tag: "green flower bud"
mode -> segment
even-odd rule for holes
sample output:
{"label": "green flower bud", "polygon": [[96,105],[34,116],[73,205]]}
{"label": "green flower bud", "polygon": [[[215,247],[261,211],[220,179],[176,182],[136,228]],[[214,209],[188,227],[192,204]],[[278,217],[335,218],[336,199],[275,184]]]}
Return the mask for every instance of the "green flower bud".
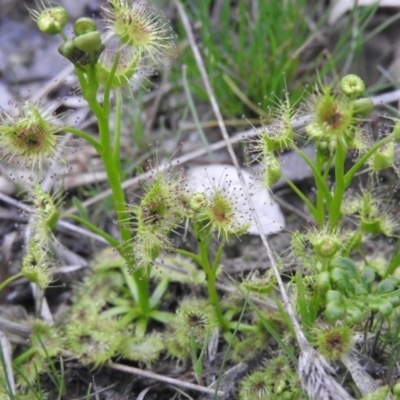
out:
{"label": "green flower bud", "polygon": [[328,271],[324,271],[317,275],[317,286],[320,291],[321,292],[325,292],[330,289],[330,276]]}
{"label": "green flower bud", "polygon": [[93,53],[97,53],[100,49],[100,54],[104,50],[104,46],[101,41],[100,34],[97,30],[93,32],[89,32],[81,35],[73,39],[74,44],[76,48],[84,52]]}
{"label": "green flower bud", "polygon": [[[75,65],[82,67],[89,65],[96,65],[99,58],[105,47],[100,40],[100,45],[96,36],[99,36],[97,32],[93,32],[95,35],[88,34],[80,36],[74,39],[65,41],[58,49],[59,53],[65,57]],[[97,42],[97,47],[92,47],[91,48],[91,44],[94,46],[95,46]],[[84,48],[89,49],[88,51],[83,51]]]}
{"label": "green flower bud", "polygon": [[338,237],[337,237],[333,235],[329,236],[322,236],[313,241],[312,244],[317,255],[321,257],[327,257],[329,258],[336,254],[339,249],[340,249],[341,243],[341,242]]}
{"label": "green flower bud", "polygon": [[371,98],[361,98],[353,101],[352,104],[354,112],[354,114],[358,114],[364,116],[365,116],[372,112],[374,107],[374,104]]}
{"label": "green flower bud", "polygon": [[74,24],[74,32],[76,36],[79,36],[90,32],[94,32],[97,31],[97,26],[95,21],[91,18],[86,17],[82,17],[77,20]]}
{"label": "green flower bud", "polygon": [[194,211],[198,211],[203,208],[207,206],[208,202],[207,197],[202,193],[195,193],[190,197],[189,201],[189,205],[190,209]]}
{"label": "green flower bud", "polygon": [[41,11],[31,10],[30,11],[31,16],[36,23],[40,31],[50,35],[60,34],[68,21],[68,15],[66,11],[63,7],[59,6],[52,7],[44,8]]}
{"label": "green flower bud", "polygon": [[322,156],[324,161],[327,162],[330,158],[332,154],[331,153],[331,149],[328,141],[322,140],[316,142],[317,150],[321,156]]}
{"label": "green flower bud", "polygon": [[66,40],[58,49],[59,53],[70,61],[74,63],[74,62],[82,57],[84,53],[76,48],[75,43],[74,45],[74,40]]}
{"label": "green flower bud", "polygon": [[354,96],[361,95],[365,90],[365,85],[362,79],[358,76],[354,74],[348,74],[341,79],[340,84],[340,88],[345,95],[350,96]]}
{"label": "green flower bud", "polygon": [[305,128],[305,131],[308,137],[313,140],[317,142],[323,139],[324,137],[324,132],[320,125],[318,123],[314,122],[313,123],[309,123]]}
{"label": "green flower bud", "polygon": [[341,300],[334,300],[327,303],[325,311],[325,316],[329,321],[333,322],[337,320],[345,315],[346,311],[345,303]]}

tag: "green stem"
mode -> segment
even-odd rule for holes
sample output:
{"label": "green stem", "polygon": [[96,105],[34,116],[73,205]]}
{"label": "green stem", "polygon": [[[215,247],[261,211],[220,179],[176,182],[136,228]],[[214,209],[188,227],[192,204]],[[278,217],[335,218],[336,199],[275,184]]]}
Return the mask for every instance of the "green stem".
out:
{"label": "green stem", "polygon": [[353,177],[358,171],[375,152],[383,145],[392,140],[393,140],[393,137],[389,135],[379,141],[368,150],[350,169],[345,175],[344,177],[345,183],[345,187],[347,188],[351,182]]}
{"label": "green stem", "polygon": [[295,184],[289,179],[285,177],[283,177],[287,183],[292,189],[300,198],[307,206],[309,209],[309,211],[317,222],[319,223],[321,222],[317,220],[318,215],[317,210],[313,204],[311,202]]}
{"label": "green stem", "polygon": [[[121,237],[121,243],[118,248],[122,256],[126,261],[128,265],[121,268],[124,278],[144,317],[148,316],[150,312],[148,285],[148,278],[143,276],[141,270],[135,270],[135,261],[129,245],[132,241],[131,231],[128,223],[129,219],[126,206],[125,196],[121,185],[120,174],[115,164],[110,141],[109,116],[107,110],[109,110],[109,92],[104,98],[104,110],[99,104],[96,96],[99,85],[96,78],[94,69],[92,67],[88,72],[88,89],[84,95],[90,106],[97,118],[98,122],[100,144],[102,149],[100,153],[105,169],[113,196],[114,207]],[[130,275],[128,268],[135,271]]]}
{"label": "green stem", "polygon": [[340,209],[342,202],[343,196],[346,188],[345,181],[345,177],[344,166],[346,159],[346,148],[344,143],[338,138],[336,146],[335,159],[335,188],[333,196],[332,201],[328,209],[329,211],[329,221],[330,227],[334,227],[338,222],[341,216]]}
{"label": "green stem", "polygon": [[95,233],[104,238],[112,247],[117,248],[119,245],[119,241],[114,238],[110,235],[105,232],[101,229],[91,223],[83,218],[72,214],[70,214],[64,217],[72,219],[74,220],[85,226],[90,230]]}
{"label": "green stem", "polygon": [[213,271],[215,271],[215,275],[216,275],[217,269],[220,263],[220,258],[221,260],[222,253],[224,246],[224,244],[220,244],[219,248],[218,249],[215,257],[214,260],[212,267]]}
{"label": "green stem", "polygon": [[[223,331],[229,330],[229,323],[225,319],[222,312],[215,284],[216,280],[216,268],[211,267],[208,258],[208,253],[210,242],[207,237],[199,241],[199,253],[201,265],[206,275],[207,279],[207,289],[210,303],[214,307],[215,313],[219,323],[220,327]],[[222,251],[220,246],[217,253],[217,258],[219,252]]]}
{"label": "green stem", "polygon": [[120,175],[121,175],[120,151],[120,146],[121,126],[122,102],[121,93],[118,91],[116,94],[116,103],[115,120],[114,135],[113,156],[116,167]]}
{"label": "green stem", "polygon": [[102,148],[98,141],[90,135],[87,133],[78,129],[71,127],[68,126],[63,128],[63,132],[68,132],[80,137],[85,140],[93,146],[97,152],[97,153],[101,153],[102,149]]}
{"label": "green stem", "polygon": [[199,256],[189,251],[182,249],[176,249],[176,251],[177,253],[190,258],[195,262],[200,265],[201,265],[201,260]]}
{"label": "green stem", "polygon": [[[122,255],[131,269],[134,269],[135,263],[130,249],[128,245],[132,240],[130,228],[127,223],[129,216],[127,212],[125,198],[121,185],[119,173],[115,165],[111,149],[109,145],[109,133],[108,120],[102,121],[99,120],[99,127],[101,142],[104,149],[101,155],[106,171],[109,183],[113,194],[114,206],[116,211],[116,215],[121,236],[121,245],[119,248]],[[138,295],[139,306],[145,316],[150,312],[148,286],[148,279],[142,276],[142,271],[136,269],[132,275]],[[130,275],[126,267],[122,269],[126,280]]]}
{"label": "green stem", "polygon": [[326,203],[329,208],[330,201],[332,200],[332,196],[327,186],[320,173],[316,168],[314,164],[309,158],[300,148],[293,144],[291,146],[295,151],[297,153],[300,155],[310,168],[312,170],[316,183],[318,183],[325,196]]}
{"label": "green stem", "polygon": [[23,275],[21,272],[14,275],[13,275],[4,281],[0,284],[0,290],[1,292],[4,288],[15,280],[23,276]]}
{"label": "green stem", "polygon": [[118,50],[115,55],[113,64],[105,87],[103,105],[104,112],[107,117],[107,119],[110,113],[110,96],[112,85],[113,80],[117,69],[120,58],[120,51]]}
{"label": "green stem", "polygon": [[30,348],[15,358],[13,360],[13,365],[19,366],[31,358],[37,351],[37,349],[33,347],[30,347]]}
{"label": "green stem", "polygon": [[232,330],[236,328],[237,328],[238,331],[250,333],[256,333],[257,329],[258,328],[254,325],[252,325],[241,323],[239,323],[236,321],[232,322],[230,322],[229,325],[230,329]]}
{"label": "green stem", "polygon": [[[318,180],[315,181],[317,190],[316,197],[317,195],[316,204],[317,216],[316,220],[320,225],[324,223],[325,217],[324,196],[323,190]],[[324,166],[324,162],[322,157],[320,153],[321,152],[317,150],[316,157],[316,166],[317,170],[322,172],[323,166]],[[326,179],[324,179],[325,181],[326,183]]]}

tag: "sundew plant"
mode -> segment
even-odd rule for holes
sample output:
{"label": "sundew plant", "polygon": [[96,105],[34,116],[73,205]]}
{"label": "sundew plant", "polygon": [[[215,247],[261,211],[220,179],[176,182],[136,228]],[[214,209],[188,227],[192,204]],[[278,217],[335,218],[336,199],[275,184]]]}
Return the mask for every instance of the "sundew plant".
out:
{"label": "sundew plant", "polygon": [[[231,287],[228,295],[222,296],[217,283],[222,273],[221,260],[225,246],[246,234],[256,216],[246,196],[246,187],[238,189],[224,176],[198,191],[191,190],[182,170],[149,162],[139,197],[129,202],[123,188],[120,156],[123,90],[133,96],[133,84],[141,87],[158,68],[166,68],[174,57],[176,37],[164,15],[142,1],[108,0],[102,6],[103,33],[99,32],[96,20],[83,17],[75,21],[71,34],[63,32],[69,18],[64,8],[42,2],[37,10],[29,11],[41,32],[61,36],[60,54],[74,66],[80,92],[96,119],[99,134],[95,136],[65,123],[68,113],[56,114],[54,107],[25,101],[0,114],[0,142],[2,161],[10,169],[15,180],[20,179],[19,168],[30,169],[25,184],[31,204],[20,271],[0,284],[0,290],[21,276],[43,290],[53,282],[52,270],[58,258],[54,230],[62,217],[61,196],[44,189],[45,176],[59,163],[64,165],[63,133],[69,133],[90,144],[101,158],[110,188],[119,236],[115,237],[99,228],[84,216],[68,215],[74,221],[103,238],[112,250],[105,249],[93,262],[92,274],[74,291],[74,303],[55,325],[37,318],[32,324],[30,346],[13,359],[17,389],[30,398],[40,388],[38,373],[54,374],[53,360],[66,353],[92,368],[100,367],[117,357],[151,367],[162,355],[190,362],[198,388],[205,385],[204,366],[214,363],[218,347],[226,353],[222,364],[252,360],[265,353],[267,361],[238,384],[239,399],[305,399],[350,399],[354,396],[385,396],[399,389],[389,373],[381,389],[352,357],[359,337],[373,337],[377,344],[382,338],[395,348],[398,344],[400,295],[399,256],[397,252],[374,260],[365,253],[365,243],[375,236],[394,237],[398,234],[398,221],[376,189],[380,172],[389,168],[399,175],[395,149],[400,140],[400,126],[396,119],[387,119],[376,136],[372,134],[367,118],[374,105],[371,99],[364,97],[365,83],[355,74],[346,75],[338,82],[315,85],[301,103],[292,104],[288,93],[264,114],[247,147],[248,159],[262,169],[257,184],[267,190],[283,177],[308,210],[310,222],[304,230],[292,233],[290,254],[278,259],[276,268],[253,271]],[[281,161],[288,150],[301,156],[312,172],[315,185],[315,196],[305,193],[281,172]],[[2,351],[1,395],[17,398]],[[329,365],[341,361],[353,377],[343,380],[348,392],[332,378],[333,368]],[[172,299],[169,290],[172,283],[189,287],[180,298]],[[308,157],[301,144],[313,144],[316,157]],[[357,176],[368,174],[367,182],[357,188]],[[58,384],[58,399],[65,395],[65,386]],[[305,121],[302,131],[293,127],[300,120]],[[183,245],[178,246],[173,239],[184,236]],[[397,360],[391,359],[393,376],[398,376],[394,366]]]}

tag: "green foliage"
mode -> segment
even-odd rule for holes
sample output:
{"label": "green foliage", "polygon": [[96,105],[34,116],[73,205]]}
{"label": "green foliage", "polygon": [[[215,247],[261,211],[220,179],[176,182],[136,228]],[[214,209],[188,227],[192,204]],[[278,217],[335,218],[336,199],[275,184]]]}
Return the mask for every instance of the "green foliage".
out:
{"label": "green foliage", "polygon": [[[64,34],[65,16],[57,5],[32,13],[40,29],[47,34],[60,33],[63,42],[59,50],[74,66],[83,96],[96,118],[99,134],[96,138],[83,131],[67,126],[63,128],[91,144],[102,161],[112,193],[112,203],[119,232],[118,240],[91,222],[87,211],[80,207],[81,216],[73,219],[104,238],[114,251],[105,250],[94,263],[92,272],[74,292],[74,303],[56,325],[35,321],[29,347],[15,359],[18,386],[28,395],[41,392],[39,374],[55,374],[53,361],[65,350],[72,352],[82,364],[95,369],[115,357],[149,365],[165,355],[180,359],[191,359],[196,379],[200,385],[210,344],[221,333],[232,352],[230,359],[236,361],[251,360],[268,340],[286,352],[287,356],[269,357],[265,367],[252,373],[241,382],[239,396],[243,400],[266,399],[301,399],[300,384],[292,362],[297,360],[297,349],[290,345],[296,333],[277,294],[275,277],[270,270],[250,273],[237,287],[241,294],[222,299],[217,289],[224,247],[234,238],[244,235],[250,225],[249,212],[240,211],[242,198],[224,178],[192,194],[180,174],[165,172],[166,167],[150,162],[146,181],[142,185],[142,195],[129,204],[122,187],[123,174],[120,159],[122,106],[121,89],[130,86],[142,67],[166,66],[166,59],[174,48],[168,22],[145,3],[109,0],[103,7],[108,40],[116,40],[115,49],[106,52],[95,21],[87,18],[76,20],[71,39]],[[352,349],[355,329],[375,329],[374,318],[389,332],[400,302],[400,280],[394,276],[399,262],[398,250],[377,267],[363,255],[363,243],[372,235],[395,236],[398,223],[369,185],[357,196],[349,196],[348,190],[359,172],[368,172],[372,182],[381,171],[391,168],[399,175],[395,157],[395,145],[399,140],[398,123],[378,138],[369,137],[363,120],[372,108],[371,100],[363,97],[365,83],[355,74],[344,76],[338,83],[322,84],[319,79],[303,105],[297,102],[300,54],[299,50],[310,34],[303,14],[307,11],[305,1],[259,1],[257,12],[248,8],[249,0],[239,0],[232,11],[230,2],[223,1],[218,25],[209,18],[211,0],[189,4],[191,14],[201,20],[200,33],[208,70],[219,101],[230,114],[240,114],[243,106],[232,98],[245,92],[251,100],[262,97],[261,92],[284,92],[262,117],[259,134],[248,147],[249,159],[262,165],[262,185],[268,188],[283,177],[307,207],[314,224],[292,235],[290,261],[294,262],[297,272],[288,278],[288,287],[306,335],[327,359],[336,361]],[[21,275],[44,289],[49,285],[54,230],[60,215],[59,202],[38,185],[44,166],[55,159],[61,128],[50,113],[42,111],[38,105],[22,104],[18,116],[2,114],[0,118],[0,144],[4,149],[3,157],[8,163],[14,160],[37,172],[29,189],[33,205],[20,273],[1,284],[1,289]],[[311,169],[315,183],[315,198],[311,198],[283,175],[278,156],[285,150],[297,152]],[[292,121],[306,113],[310,115],[304,137],[315,145],[316,157],[312,160],[297,145],[299,133],[294,131]],[[175,247],[170,235],[184,227],[195,240],[184,249]],[[173,299],[169,290],[171,281],[190,288],[187,298]],[[274,299],[278,311],[269,314],[255,305],[255,300],[262,301]],[[116,93],[115,130],[110,125],[111,91]],[[62,378],[53,377],[60,399],[65,390]],[[159,270],[154,267],[164,252],[167,265]],[[289,95],[282,75],[297,88]],[[204,288],[208,298],[200,298],[193,286]],[[344,216],[350,216],[355,223],[349,227],[344,224]],[[189,75],[194,76],[193,60],[188,57]],[[200,98],[203,94],[199,86],[192,88]],[[164,326],[156,332],[150,329],[160,323]],[[356,265],[356,251],[364,260]],[[348,166],[349,155],[354,161]],[[189,85],[184,82],[189,97]]]}
{"label": "green foliage", "polygon": [[[294,98],[298,97],[302,90],[296,82],[300,60],[299,48],[305,43],[310,34],[305,18],[306,8],[306,1],[288,1],[284,6],[280,0],[250,2],[246,0],[241,0],[234,6],[228,1],[221,2],[221,8],[217,14],[218,22],[209,17],[212,6],[211,0],[197,2],[189,2],[188,9],[194,21],[201,21],[200,30],[202,48],[211,82],[223,111],[229,115],[242,115],[244,110],[243,105],[235,95],[233,91],[232,80],[239,91],[256,104],[265,94],[276,93],[280,95],[285,88],[284,73],[287,81],[294,85],[289,88]],[[192,56],[189,51],[181,55],[182,62],[188,65],[188,73],[190,80],[194,82],[191,88],[199,99],[206,99],[204,89],[198,79],[198,72]]]}

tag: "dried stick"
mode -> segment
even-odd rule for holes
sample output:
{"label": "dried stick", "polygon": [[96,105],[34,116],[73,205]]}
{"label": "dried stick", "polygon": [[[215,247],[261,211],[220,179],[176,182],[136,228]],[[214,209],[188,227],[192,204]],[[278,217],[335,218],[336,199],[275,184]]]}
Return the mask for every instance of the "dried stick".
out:
{"label": "dried stick", "polygon": [[[208,394],[215,394],[215,390],[188,382],[183,381],[165,376],[157,374],[151,371],[147,371],[117,363],[110,362],[106,364],[106,366],[113,369],[137,375],[162,382],[164,382],[171,385],[183,387],[190,390],[194,390],[200,392]],[[225,392],[219,391],[216,394],[219,396],[223,396]]]}

